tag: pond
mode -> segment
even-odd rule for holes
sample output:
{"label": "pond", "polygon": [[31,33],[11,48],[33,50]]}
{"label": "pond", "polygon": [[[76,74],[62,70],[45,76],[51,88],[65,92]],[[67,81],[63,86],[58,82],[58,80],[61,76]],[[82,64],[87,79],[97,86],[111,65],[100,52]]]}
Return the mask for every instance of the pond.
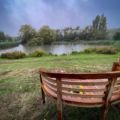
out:
{"label": "pond", "polygon": [[91,46],[89,45],[87,45],[79,43],[66,43],[68,44],[64,43],[60,43],[62,44],[54,44],[48,45],[44,45],[33,47],[25,46],[21,44],[15,47],[7,49],[1,50],[0,49],[0,54],[8,52],[19,51],[25,52],[26,54],[31,53],[37,50],[42,50],[48,53],[57,54],[57,55],[64,54],[64,53],[67,54],[72,52],[73,51],[82,51],[87,48]]}

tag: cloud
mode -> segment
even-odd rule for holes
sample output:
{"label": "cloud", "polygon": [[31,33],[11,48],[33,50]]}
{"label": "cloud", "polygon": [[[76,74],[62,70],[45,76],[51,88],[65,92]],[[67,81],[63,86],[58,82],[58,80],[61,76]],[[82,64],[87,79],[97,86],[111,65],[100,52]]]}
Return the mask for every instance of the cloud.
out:
{"label": "cloud", "polygon": [[12,22],[13,20],[13,27],[14,25],[16,30],[17,29],[23,24],[30,24],[34,26],[35,28],[39,28],[41,26],[46,24],[49,25],[54,28],[59,28],[67,26],[74,26],[79,25],[82,18],[82,12],[81,14],[79,13],[78,15],[78,11],[75,7],[74,8],[75,4],[74,0],[70,0],[70,2],[67,1],[69,0],[66,0],[66,2],[63,0],[61,1],[61,5],[63,6],[59,6],[59,1],[53,2],[53,4],[49,3],[48,1],[38,0],[29,0],[29,3],[28,0],[15,0],[11,2],[7,7],[10,11],[9,18]]}
{"label": "cloud", "polygon": [[14,0],[14,4],[13,4],[9,7],[11,7],[11,12],[10,17],[15,19],[19,24],[19,22],[21,23],[25,23],[25,22],[33,24],[36,26],[37,25],[47,24],[47,23],[52,25],[53,26],[55,25],[56,26],[57,21],[59,22],[61,21],[64,25],[63,20],[65,23],[66,24],[71,22],[70,16],[72,16],[71,18],[76,16],[75,9],[73,9],[73,6],[71,2],[67,4],[65,2],[64,4],[65,6],[64,7],[60,6],[57,5],[57,8],[55,3],[55,5],[51,5],[46,3],[41,0],[35,0],[37,1],[31,0],[29,0],[29,2],[26,0]]}
{"label": "cloud", "polygon": [[88,0],[82,0],[80,1],[87,2],[88,2]]}
{"label": "cloud", "polygon": [[[117,14],[120,9],[117,4],[113,0],[109,0],[110,5],[108,2],[100,0],[96,1],[97,0],[0,0],[0,29],[4,31],[10,33],[8,34],[16,35],[21,25],[25,24],[29,24],[38,29],[43,25],[48,25],[53,28],[62,28],[67,26],[71,26],[74,27],[78,25],[81,27],[91,24],[91,23],[93,19],[97,14],[101,14],[103,13],[108,17],[109,21],[111,24],[111,26],[115,26],[120,25],[119,20],[120,22],[120,18],[118,14]],[[114,19],[116,19],[115,21],[114,23]]]}

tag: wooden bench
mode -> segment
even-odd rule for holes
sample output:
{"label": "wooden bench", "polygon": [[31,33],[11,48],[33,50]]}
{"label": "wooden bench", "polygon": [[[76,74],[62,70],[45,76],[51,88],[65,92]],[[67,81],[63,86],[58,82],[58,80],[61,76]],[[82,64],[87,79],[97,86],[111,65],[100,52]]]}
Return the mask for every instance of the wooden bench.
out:
{"label": "wooden bench", "polygon": [[85,107],[101,107],[102,109],[102,111],[101,120],[106,120],[107,118],[107,113],[110,105],[116,103],[120,102],[120,61],[114,63],[112,69],[114,71],[109,72],[99,73],[86,73],[74,74],[58,72],[51,72],[41,69],[40,70],[40,76],[41,90],[43,103],[45,103],[45,95],[49,96],[55,99],[57,104],[57,108],[58,120],[62,120],[62,106],[63,104],[67,104],[76,106]]}

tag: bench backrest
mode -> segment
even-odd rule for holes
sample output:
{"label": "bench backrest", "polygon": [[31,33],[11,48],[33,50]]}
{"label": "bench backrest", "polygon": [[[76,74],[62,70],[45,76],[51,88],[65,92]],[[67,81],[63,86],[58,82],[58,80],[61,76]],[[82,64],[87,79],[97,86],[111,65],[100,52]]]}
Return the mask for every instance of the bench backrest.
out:
{"label": "bench backrest", "polygon": [[[103,101],[103,103],[100,102],[97,103],[101,103],[97,105],[108,104],[110,101],[111,103],[111,99],[113,96],[113,101],[120,93],[120,75],[120,71],[116,71],[104,73],[89,73],[73,74],[61,73],[49,72],[44,70],[40,70],[42,81],[41,83],[44,90],[47,93],[54,97],[54,98],[61,99],[61,100],[67,97],[71,97],[72,100],[72,97],[81,98],[85,98],[84,100],[88,101],[89,99],[94,98],[95,101],[95,99],[98,101]],[[68,102],[69,104],[69,101],[65,101]],[[95,104],[93,104],[94,107]],[[92,102],[94,103],[94,101]]]}

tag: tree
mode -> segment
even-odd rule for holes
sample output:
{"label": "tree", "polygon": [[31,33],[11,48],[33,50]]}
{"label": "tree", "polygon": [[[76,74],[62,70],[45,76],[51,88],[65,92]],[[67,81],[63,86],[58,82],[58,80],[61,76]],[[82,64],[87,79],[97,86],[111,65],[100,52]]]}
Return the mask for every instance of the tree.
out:
{"label": "tree", "polygon": [[13,41],[14,39],[14,38],[8,35],[5,36],[5,37],[7,41]]}
{"label": "tree", "polygon": [[101,33],[101,39],[105,39],[107,34],[107,18],[103,15],[101,15],[99,26],[99,30]]}
{"label": "tree", "polygon": [[75,29],[78,31],[80,30],[80,27],[78,26],[77,25]]}
{"label": "tree", "polygon": [[55,31],[56,35],[56,41],[61,41],[65,38],[63,38],[62,30],[58,29]]}
{"label": "tree", "polygon": [[113,35],[114,40],[120,40],[120,32],[116,32],[114,36]]}
{"label": "tree", "polygon": [[83,40],[89,40],[93,39],[93,34],[92,27],[90,26],[86,26],[85,28],[81,33],[80,39],[81,38]]}
{"label": "tree", "polygon": [[100,16],[98,14],[95,19],[93,21],[93,32],[97,32],[99,29],[100,20]]}
{"label": "tree", "polygon": [[94,19],[92,24],[93,30],[94,39],[105,39],[107,35],[107,18],[103,15],[99,16],[98,14],[95,19]]}
{"label": "tree", "polygon": [[48,26],[44,26],[38,31],[38,35],[42,40],[43,44],[48,44],[56,40],[56,36],[55,31]]}
{"label": "tree", "polygon": [[0,32],[0,42],[4,41],[6,38],[4,32]]}
{"label": "tree", "polygon": [[20,36],[22,40],[23,45],[24,44],[27,44],[30,40],[34,38],[36,34],[36,32],[34,28],[32,28],[32,26],[25,24],[27,25],[22,25],[19,31],[20,32]]}
{"label": "tree", "polygon": [[37,36],[37,37],[32,38],[28,43],[29,46],[36,46],[41,45],[43,40],[41,39],[43,38],[41,38]]}

